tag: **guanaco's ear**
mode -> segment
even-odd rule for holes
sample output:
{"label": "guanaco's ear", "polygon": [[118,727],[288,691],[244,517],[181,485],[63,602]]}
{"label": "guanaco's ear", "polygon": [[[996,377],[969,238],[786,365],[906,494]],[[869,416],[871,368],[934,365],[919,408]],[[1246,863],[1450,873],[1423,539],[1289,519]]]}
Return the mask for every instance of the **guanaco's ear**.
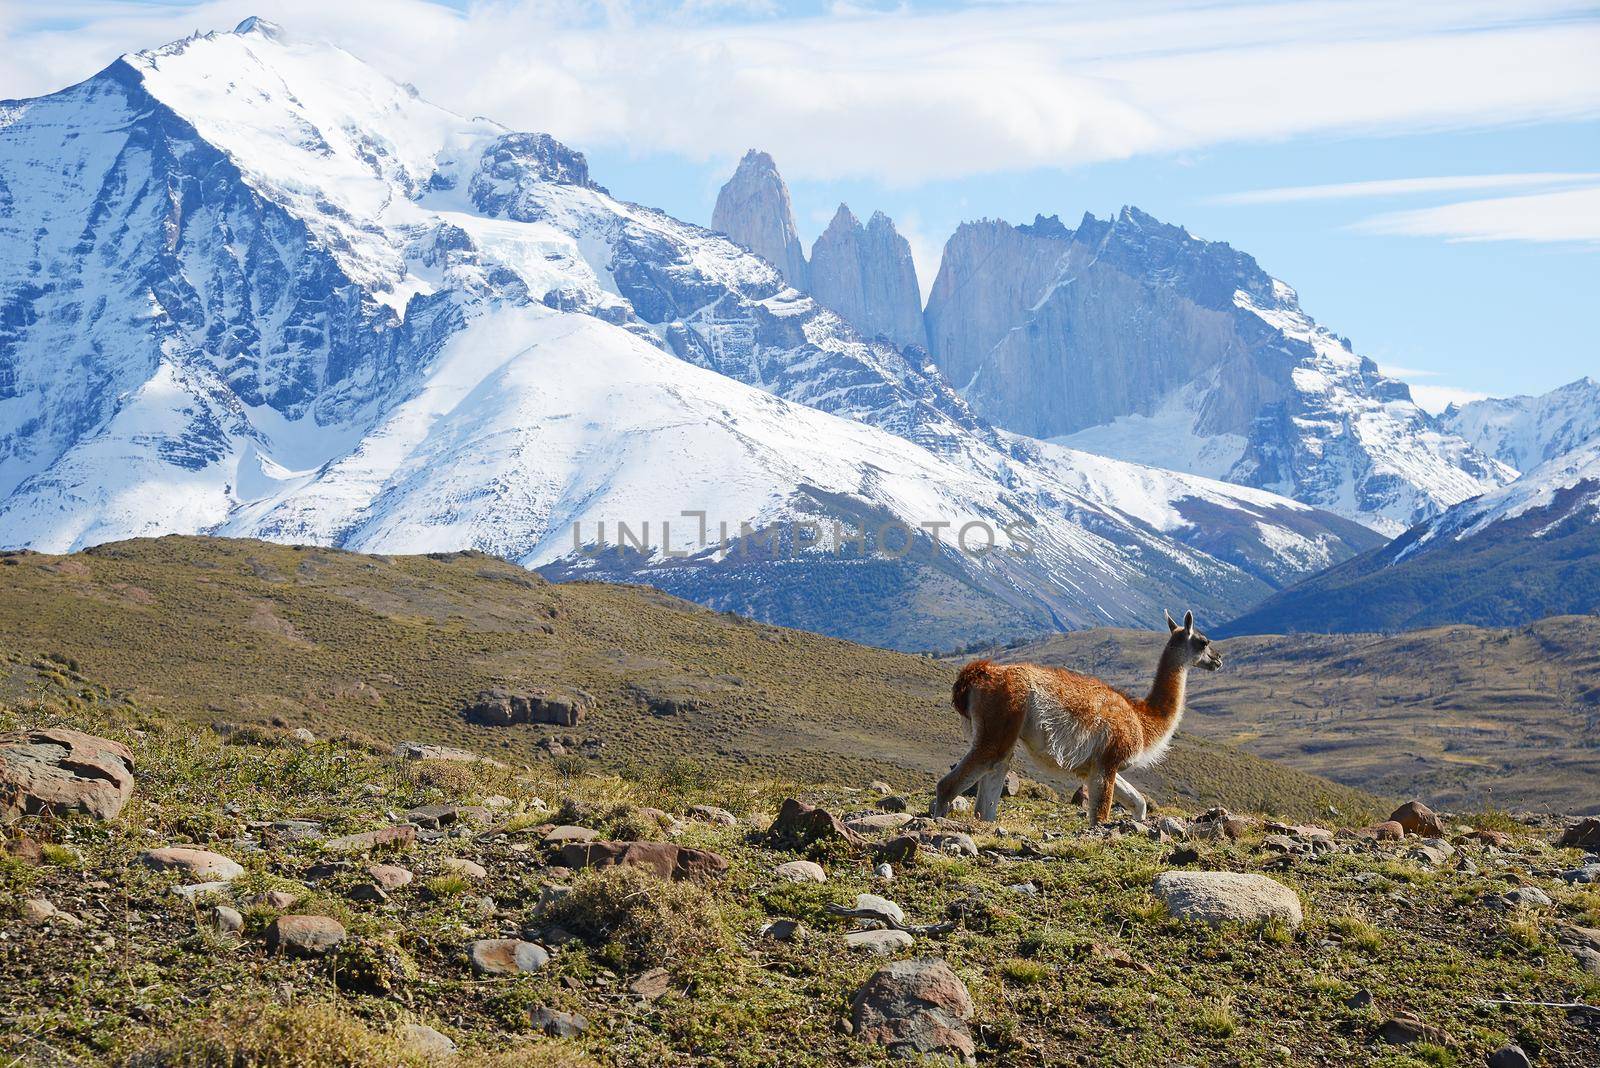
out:
{"label": "guanaco's ear", "polygon": [[1169,611],[1164,610],[1165,621],[1169,628],[1169,632],[1176,632],[1179,628],[1177,623],[1172,618]]}
{"label": "guanaco's ear", "polygon": [[1194,628],[1194,619],[1192,611],[1186,611],[1183,628],[1187,632],[1192,633]]}

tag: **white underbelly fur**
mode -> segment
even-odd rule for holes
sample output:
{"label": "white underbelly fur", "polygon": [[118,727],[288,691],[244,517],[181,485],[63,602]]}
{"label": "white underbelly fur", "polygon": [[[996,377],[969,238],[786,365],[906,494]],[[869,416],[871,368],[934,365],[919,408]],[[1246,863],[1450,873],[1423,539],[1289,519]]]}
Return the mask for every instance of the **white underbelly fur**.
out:
{"label": "white underbelly fur", "polygon": [[1032,688],[1020,739],[1034,759],[1045,766],[1074,773],[1099,760],[1107,741],[1108,731],[1104,724],[1085,727],[1046,692]]}

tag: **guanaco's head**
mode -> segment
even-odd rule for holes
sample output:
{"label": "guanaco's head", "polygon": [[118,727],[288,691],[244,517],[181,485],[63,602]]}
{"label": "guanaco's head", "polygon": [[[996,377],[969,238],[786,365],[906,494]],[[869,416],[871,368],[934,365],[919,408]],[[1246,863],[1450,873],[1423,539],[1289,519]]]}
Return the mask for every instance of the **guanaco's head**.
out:
{"label": "guanaco's head", "polygon": [[1185,666],[1197,666],[1210,671],[1218,670],[1222,664],[1222,658],[1209,639],[1195,628],[1192,612],[1186,612],[1181,626],[1172,619],[1170,613],[1164,613],[1170,634],[1167,649],[1181,658],[1179,662]]}

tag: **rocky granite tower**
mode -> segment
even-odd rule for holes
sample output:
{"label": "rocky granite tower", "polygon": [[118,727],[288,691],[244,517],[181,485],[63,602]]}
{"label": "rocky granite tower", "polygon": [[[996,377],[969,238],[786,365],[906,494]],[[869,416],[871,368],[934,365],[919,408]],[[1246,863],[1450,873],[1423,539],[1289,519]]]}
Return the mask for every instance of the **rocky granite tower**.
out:
{"label": "rocky granite tower", "polygon": [[881,212],[875,212],[865,226],[842,203],[829,226],[813,245],[810,267],[811,293],[821,304],[837,311],[867,337],[883,336],[901,347],[913,345],[927,349],[918,282],[908,242],[897,232],[892,221]]}
{"label": "rocky granite tower", "polygon": [[1027,313],[1057,276],[1060,263],[1074,236],[1055,216],[1039,216],[1032,225],[1014,226],[998,219],[963,223],[947,241],[926,309],[926,328],[931,352],[935,353],[948,380],[963,389],[972,379],[986,355],[992,351],[1006,333],[1025,320]]}
{"label": "rocky granite tower", "polygon": [[803,248],[797,232],[788,190],[770,155],[753,149],[744,156],[734,174],[720,191],[712,216],[712,226],[774,265],[791,285],[804,291],[807,286],[807,268]]}

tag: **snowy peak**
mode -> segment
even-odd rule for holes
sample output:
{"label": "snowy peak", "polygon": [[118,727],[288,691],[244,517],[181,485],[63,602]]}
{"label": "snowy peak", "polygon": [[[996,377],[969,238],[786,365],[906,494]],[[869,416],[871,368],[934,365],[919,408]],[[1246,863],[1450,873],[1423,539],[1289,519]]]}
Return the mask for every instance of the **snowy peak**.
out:
{"label": "snowy peak", "polygon": [[1542,395],[1487,399],[1458,406],[1452,405],[1440,416],[1440,424],[1482,451],[1521,471],[1528,471],[1600,437],[1600,382],[1587,376]]}
{"label": "snowy peak", "polygon": [[1422,528],[1396,558],[1402,559],[1416,552],[1426,552],[1437,540],[1446,539],[1458,541],[1482,534],[1492,526],[1537,513],[1541,526],[1553,527],[1573,519],[1600,524],[1600,437],[1533,468],[1511,484],[1456,506]]}
{"label": "snowy peak", "polygon": [[283,40],[284,32],[277,24],[258,16],[248,16],[237,25],[232,32],[238,35],[255,34],[271,40],[278,41]]}

